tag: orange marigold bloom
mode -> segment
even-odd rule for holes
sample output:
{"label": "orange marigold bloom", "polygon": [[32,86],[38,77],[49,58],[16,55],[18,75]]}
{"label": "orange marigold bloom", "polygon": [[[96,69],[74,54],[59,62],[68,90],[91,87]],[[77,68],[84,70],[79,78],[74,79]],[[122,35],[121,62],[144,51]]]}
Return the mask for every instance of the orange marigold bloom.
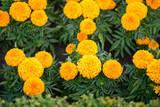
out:
{"label": "orange marigold bloom", "polygon": [[116,6],[116,2],[115,4],[114,0],[111,0],[111,3],[108,9],[114,9]]}
{"label": "orange marigold bloom", "polygon": [[84,40],[79,43],[77,48],[80,55],[94,55],[98,52],[98,48],[96,43],[94,41],[90,40]]}
{"label": "orange marigold bloom", "polygon": [[96,30],[96,24],[93,20],[88,18],[89,19],[85,19],[81,21],[80,26],[80,31],[88,35],[89,35],[93,34]]}
{"label": "orange marigold bloom", "polygon": [[24,60],[25,60],[26,56],[25,58],[25,52],[24,54],[23,50],[16,48],[12,48],[14,49],[10,49],[5,56],[5,60],[8,65],[14,67],[15,66],[19,66],[20,63]]}
{"label": "orange marigold bloom", "polygon": [[138,38],[140,39],[136,39],[136,43],[140,45],[148,45],[150,42],[150,38],[146,36],[146,37],[142,39]]}
{"label": "orange marigold bloom", "polygon": [[139,27],[140,23],[140,18],[134,13],[125,13],[122,17],[121,19],[122,27],[129,31],[135,30]]}
{"label": "orange marigold bloom", "polygon": [[155,41],[151,41],[148,46],[150,48],[153,50],[157,49],[158,47],[159,49],[159,44]]}
{"label": "orange marigold bloom", "polygon": [[30,16],[31,10],[27,3],[23,2],[14,2],[11,6],[9,11],[11,12],[9,12],[10,14],[13,18],[14,19],[17,21],[23,21],[27,20]]}
{"label": "orange marigold bloom", "polygon": [[47,0],[28,0],[28,5],[32,8],[30,9],[37,10],[41,10],[46,9],[47,4]]}
{"label": "orange marigold bloom", "polygon": [[79,1],[81,0],[66,0],[67,2],[72,1],[80,2]]}
{"label": "orange marigold bloom", "polygon": [[85,55],[78,61],[77,66],[78,64],[78,70],[83,77],[88,77],[86,78],[91,79],[97,76],[101,71],[101,62],[98,58],[97,56],[93,55]]}
{"label": "orange marigold bloom", "polygon": [[4,11],[0,10],[0,27],[5,27],[9,24],[10,20],[10,17],[8,12],[6,11]]}
{"label": "orange marigold bloom", "polygon": [[143,2],[143,0],[126,0],[127,5],[128,4],[136,2]]}
{"label": "orange marigold bloom", "polygon": [[147,16],[148,9],[147,6],[144,6],[146,5],[140,2],[135,2],[130,4],[129,4],[126,9],[127,14],[128,13],[131,12],[137,14],[135,15],[139,16],[140,20],[141,20]]}
{"label": "orange marigold bloom", "polygon": [[74,1],[70,1],[69,3],[68,1],[63,10],[63,11],[66,16],[71,19],[76,19],[82,15],[82,8],[78,2]]}
{"label": "orange marigold bloom", "polygon": [[42,76],[44,71],[44,69],[41,63],[35,58],[26,58],[18,67],[18,73],[21,78],[25,81],[30,78],[33,77],[38,77],[38,78]]}
{"label": "orange marigold bloom", "polygon": [[43,66],[44,68],[48,68],[52,65],[53,61],[53,58],[51,54],[45,51],[41,51],[35,54],[35,58],[38,59]]}
{"label": "orange marigold bloom", "polygon": [[91,0],[83,0],[83,2],[82,0],[80,4],[82,7],[82,14],[84,18],[87,18],[94,19],[98,17],[100,12],[99,6],[97,5],[95,1]]}
{"label": "orange marigold bloom", "polygon": [[95,0],[95,1],[98,5],[100,9],[105,10],[109,9],[110,4],[111,6],[111,1],[113,0]]}
{"label": "orange marigold bloom", "polygon": [[146,4],[152,8],[153,9],[158,9],[160,6],[160,0],[146,0]]}
{"label": "orange marigold bloom", "polygon": [[78,73],[78,70],[76,64],[70,62],[66,62],[62,64],[60,68],[60,72],[61,78],[63,78],[67,81],[68,81],[75,78]]}
{"label": "orange marigold bloom", "polygon": [[41,26],[42,26],[46,24],[48,20],[48,16],[46,14],[44,10],[36,10],[32,12],[31,16],[31,20],[33,24],[40,27]]}
{"label": "orange marigold bloom", "polygon": [[114,60],[110,60],[106,61],[103,65],[103,72],[105,76],[111,79],[116,79],[120,77],[123,71],[123,69],[121,65],[118,61]]}
{"label": "orange marigold bloom", "polygon": [[153,90],[155,90],[155,93],[159,95],[160,97],[160,86],[156,85],[158,86],[154,86]]}
{"label": "orange marigold bloom", "polygon": [[34,96],[35,97],[38,95],[43,93],[45,89],[45,85],[43,81],[40,79],[36,77],[32,77],[34,78],[30,78],[25,81],[23,88],[24,93],[28,96],[30,97]]}
{"label": "orange marigold bloom", "polygon": [[80,42],[84,40],[88,39],[88,38],[87,34],[86,34],[82,32],[78,33],[77,36],[78,41],[80,41]]}
{"label": "orange marigold bloom", "polygon": [[147,69],[147,67],[153,60],[154,62],[154,56],[152,54],[145,50],[140,50],[136,52],[133,56],[133,62],[136,67],[142,69]]}
{"label": "orange marigold bloom", "polygon": [[72,54],[73,51],[76,46],[75,44],[70,44],[66,47],[66,51],[68,54]]}
{"label": "orange marigold bloom", "polygon": [[22,0],[14,0],[12,1],[17,1],[18,2]]}

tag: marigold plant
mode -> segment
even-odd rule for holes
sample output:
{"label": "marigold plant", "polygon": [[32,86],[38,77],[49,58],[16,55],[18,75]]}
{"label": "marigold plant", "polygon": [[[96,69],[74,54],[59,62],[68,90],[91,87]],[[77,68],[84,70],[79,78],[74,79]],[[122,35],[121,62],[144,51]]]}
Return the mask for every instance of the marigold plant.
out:
{"label": "marigold plant", "polygon": [[107,8],[110,9],[114,9],[116,6],[116,2],[115,4],[114,0],[111,0],[111,3],[109,7]]}
{"label": "marigold plant", "polygon": [[84,40],[88,39],[88,38],[87,34],[86,34],[82,32],[78,33],[77,36],[78,41],[80,41],[80,42]]}
{"label": "marigold plant", "polygon": [[109,9],[110,4],[111,6],[111,1],[113,0],[95,0],[95,1],[98,5],[100,9],[105,10]]}
{"label": "marigold plant", "polygon": [[4,11],[0,10],[0,27],[5,27],[9,24],[10,20],[10,17],[8,12],[6,11]]}
{"label": "marigold plant", "polygon": [[158,9],[160,6],[160,0],[146,0],[146,4],[152,8],[153,9]]}
{"label": "marigold plant", "polygon": [[135,2],[143,2],[143,0],[126,0],[126,3],[129,4]]}
{"label": "marigold plant", "polygon": [[31,8],[31,9],[36,10],[41,10],[46,9],[47,4],[47,0],[28,0],[28,3]]}
{"label": "marigold plant", "polygon": [[154,86],[153,90],[155,90],[155,93],[159,95],[160,97],[160,86],[156,85],[158,86]]}
{"label": "marigold plant", "polygon": [[73,51],[76,46],[75,44],[70,44],[66,47],[66,51],[68,54],[72,54]]}
{"label": "marigold plant", "polygon": [[155,41],[151,41],[148,45],[148,47],[152,49],[153,50],[157,49],[158,47],[159,49],[159,44]]}
{"label": "marigold plant", "polygon": [[136,44],[141,45],[148,45],[150,42],[150,38],[146,36],[145,37],[144,39],[138,38],[140,39],[136,39]]}

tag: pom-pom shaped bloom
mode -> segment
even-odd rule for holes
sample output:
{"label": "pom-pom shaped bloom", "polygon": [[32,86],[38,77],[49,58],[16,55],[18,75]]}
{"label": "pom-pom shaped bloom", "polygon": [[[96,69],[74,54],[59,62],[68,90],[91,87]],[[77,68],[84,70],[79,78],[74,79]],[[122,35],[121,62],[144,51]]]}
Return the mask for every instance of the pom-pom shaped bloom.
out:
{"label": "pom-pom shaped bloom", "polygon": [[43,93],[45,89],[45,85],[43,81],[40,79],[36,77],[32,77],[34,78],[30,78],[25,81],[23,88],[24,93],[28,96],[30,97],[34,96],[35,97],[38,95]]}
{"label": "pom-pom shaped bloom", "polygon": [[114,9],[116,7],[116,3],[112,0],[111,1],[111,3],[108,9]]}
{"label": "pom-pom shaped bloom", "polygon": [[136,30],[139,26],[140,24],[140,20],[138,16],[134,13],[126,13],[122,16],[121,21],[122,27],[129,31]]}
{"label": "pom-pom shaped bloom", "polygon": [[88,38],[87,34],[86,34],[82,32],[78,33],[77,36],[78,41],[80,41],[80,42],[84,40],[88,39]]}
{"label": "pom-pom shaped bloom", "polygon": [[158,86],[154,86],[153,90],[155,90],[155,93],[159,95],[160,97],[160,86],[156,85]]}
{"label": "pom-pom shaped bloom", "polygon": [[136,2],[143,2],[143,0],[126,0],[127,5],[128,4]]}
{"label": "pom-pom shaped bloom", "polygon": [[14,19],[17,21],[23,21],[27,20],[30,16],[31,10],[27,3],[23,2],[15,2],[11,5],[10,10],[9,14],[10,12],[10,14],[13,18]]}
{"label": "pom-pom shaped bloom", "polygon": [[51,54],[45,51],[41,51],[35,54],[35,58],[38,59],[43,66],[44,68],[48,68],[52,65],[53,61],[53,58]]}
{"label": "pom-pom shaped bloom", "polygon": [[154,60],[154,56],[152,54],[145,50],[140,50],[136,52],[133,57],[133,62],[136,67],[142,69],[147,69],[147,66]]}
{"label": "pom-pom shaped bloom", "polygon": [[160,77],[159,79],[160,75],[160,60],[156,60],[152,61],[148,66],[147,69],[147,73],[146,73],[152,81],[158,84],[160,84]]}
{"label": "pom-pom shaped bloom", "polygon": [[47,4],[47,0],[28,0],[28,3],[31,8],[31,9],[36,10],[41,10],[46,9]]}
{"label": "pom-pom shaped bloom", "polygon": [[140,45],[148,45],[150,42],[150,38],[146,36],[146,37],[142,39],[138,38],[140,39],[136,39],[136,43]]}
{"label": "pom-pom shaped bloom", "polygon": [[97,76],[101,71],[101,62],[98,58],[97,56],[93,55],[85,55],[78,61],[77,66],[78,64],[78,70],[83,77],[87,77],[88,79],[92,78],[91,79]]}
{"label": "pom-pom shaped bloom", "polygon": [[88,18],[89,19],[85,19],[81,21],[80,26],[80,31],[88,35],[89,35],[93,34],[96,30],[96,24],[93,20]]}
{"label": "pom-pom shaped bloom", "polygon": [[98,52],[98,48],[96,43],[94,41],[90,40],[84,40],[79,43],[77,48],[80,55],[94,55]]}
{"label": "pom-pom shaped bloom", "polygon": [[110,4],[111,6],[111,1],[113,0],[95,0],[95,1],[98,5],[100,9],[105,10],[109,9]]}
{"label": "pom-pom shaped bloom", "polygon": [[10,17],[8,12],[6,11],[4,11],[0,10],[0,27],[5,27],[9,24],[10,20]]}
{"label": "pom-pom shaped bloom", "polygon": [[160,6],[160,0],[146,0],[146,4],[152,8],[153,9],[158,9]]}
{"label": "pom-pom shaped bloom", "polygon": [[48,20],[48,16],[46,14],[44,10],[36,10],[32,12],[31,16],[31,20],[34,25],[38,26],[42,26],[46,24]]}
{"label": "pom-pom shaped bloom", "polygon": [[15,66],[19,66],[19,65],[24,59],[25,61],[25,57],[26,58],[24,53],[23,50],[16,48],[12,48],[14,49],[10,49],[7,53],[5,57],[5,60],[8,65],[14,67]]}
{"label": "pom-pom shaped bloom", "polygon": [[81,0],[66,0],[67,2],[72,1],[80,2],[79,1]]}
{"label": "pom-pom shaped bloom", "polygon": [[71,19],[76,19],[82,15],[82,8],[78,2],[74,1],[70,1],[69,3],[68,1],[63,10],[63,11],[66,16]]}
{"label": "pom-pom shaped bloom", "polygon": [[44,69],[41,63],[35,58],[26,58],[18,67],[18,73],[21,78],[25,81],[30,78],[33,77],[41,77],[43,75]]}
{"label": "pom-pom shaped bloom", "polygon": [[68,81],[75,78],[78,73],[78,70],[76,64],[70,62],[66,62],[62,64],[60,68],[60,72],[61,78],[63,78],[67,81]]}
{"label": "pom-pom shaped bloom", "polygon": [[148,9],[147,6],[144,6],[146,5],[140,2],[135,2],[130,4],[129,4],[126,9],[127,14],[128,13],[131,12],[137,14],[135,15],[139,16],[140,20],[141,20],[147,16]]}
{"label": "pom-pom shaped bloom", "polygon": [[66,51],[68,54],[72,54],[73,51],[76,46],[75,44],[70,44],[66,47]]}
{"label": "pom-pom shaped bloom", "polygon": [[110,60],[106,61],[103,65],[103,72],[105,76],[111,79],[116,79],[120,77],[123,71],[123,69],[121,65],[118,61],[114,60]]}
{"label": "pom-pom shaped bloom", "polygon": [[91,0],[83,0],[83,2],[82,0],[80,4],[82,7],[82,14],[84,18],[87,18],[94,19],[98,17],[100,12],[99,6],[97,5],[95,1]]}
{"label": "pom-pom shaped bloom", "polygon": [[155,41],[151,41],[148,45],[148,47],[152,49],[153,50],[157,49],[158,47],[159,49],[159,44]]}

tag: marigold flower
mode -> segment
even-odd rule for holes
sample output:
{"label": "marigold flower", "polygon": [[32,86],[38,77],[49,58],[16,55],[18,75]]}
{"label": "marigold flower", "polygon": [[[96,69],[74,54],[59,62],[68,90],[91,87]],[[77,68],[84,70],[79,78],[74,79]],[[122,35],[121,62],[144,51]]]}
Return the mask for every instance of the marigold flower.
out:
{"label": "marigold flower", "polygon": [[83,77],[87,77],[88,79],[92,78],[91,79],[97,76],[101,71],[101,62],[98,58],[97,56],[91,55],[85,55],[78,61],[77,66],[78,64],[78,70]]}
{"label": "marigold flower", "polygon": [[147,69],[147,66],[154,60],[154,56],[152,54],[145,50],[140,50],[136,52],[133,56],[133,62],[136,67],[142,69]]}
{"label": "marigold flower", "polygon": [[68,54],[72,54],[73,50],[76,46],[75,44],[70,44],[66,47],[66,51]]}
{"label": "marigold flower", "polygon": [[79,1],[81,0],[66,0],[67,2],[72,1],[80,2]]}
{"label": "marigold flower", "polygon": [[140,45],[148,45],[150,42],[150,38],[146,36],[144,39],[139,39],[141,38],[137,39],[136,38],[136,43]]}
{"label": "marigold flower", "polygon": [[10,17],[7,11],[4,11],[0,10],[0,27],[5,27],[9,24],[10,20]]}
{"label": "marigold flower", "polygon": [[24,93],[28,96],[30,97],[34,96],[35,97],[38,95],[43,93],[45,89],[45,85],[43,81],[40,79],[36,77],[32,77],[34,78],[30,78],[25,81],[23,88]]}
{"label": "marigold flower", "polygon": [[111,1],[113,0],[95,0],[95,1],[98,5],[100,9],[105,10],[109,9],[110,4],[111,6]]}
{"label": "marigold flower", "polygon": [[32,8],[30,9],[37,10],[41,10],[46,9],[47,4],[47,0],[28,0],[28,5]]}
{"label": "marigold flower", "polygon": [[143,0],[126,0],[127,5],[128,4],[136,2],[143,2]]}
{"label": "marigold flower", "polygon": [[48,68],[52,65],[53,61],[53,58],[51,54],[45,51],[41,51],[35,54],[35,58],[38,59],[43,66],[44,68]]}
{"label": "marigold flower", "polygon": [[12,1],[17,1],[18,2],[22,0],[14,0]]}
{"label": "marigold flower", "polygon": [[66,16],[71,19],[76,19],[82,15],[82,8],[78,2],[74,1],[70,1],[69,3],[68,1],[63,10],[63,11]]}
{"label": "marigold flower", "polygon": [[146,0],[146,4],[152,8],[153,9],[158,9],[160,6],[160,0]]}
{"label": "marigold flower", "polygon": [[88,39],[88,38],[87,34],[86,34],[82,32],[78,33],[77,36],[78,41],[80,41],[80,42],[84,40]]}
{"label": "marigold flower", "polygon": [[13,18],[14,19],[17,21],[23,21],[27,20],[30,16],[31,10],[27,3],[23,2],[14,2],[11,6],[9,11],[11,12],[9,12],[10,14]]}
{"label": "marigold flower", "polygon": [[105,76],[111,79],[116,79],[120,77],[123,71],[123,69],[121,65],[118,61],[114,60],[110,60],[106,61],[103,65],[103,72]]}
{"label": "marigold flower", "polygon": [[111,0],[111,3],[108,9],[114,9],[116,6],[116,2],[115,4],[114,0]]}
{"label": "marigold flower", "polygon": [[89,35],[93,34],[96,30],[96,23],[91,19],[85,19],[81,21],[80,26],[80,31],[88,35]]}
{"label": "marigold flower", "polygon": [[160,84],[160,77],[159,79],[160,75],[160,60],[156,60],[152,61],[148,66],[147,69],[147,73],[146,73],[152,81],[158,84]]}
{"label": "marigold flower", "polygon": [[135,15],[139,16],[140,20],[141,20],[147,16],[148,9],[147,6],[144,6],[146,5],[140,2],[133,2],[135,3],[128,4],[127,8],[126,6],[126,11],[127,13],[131,12],[137,14]]}
{"label": "marigold flower", "polygon": [[155,93],[159,95],[160,97],[160,86],[156,85],[158,86],[154,86],[153,90],[155,90]]}
{"label": "marigold flower", "polygon": [[31,20],[33,24],[40,27],[41,26],[42,26],[46,24],[48,20],[48,16],[46,14],[44,10],[36,10],[32,12],[31,16]]}
{"label": "marigold flower", "polygon": [[60,72],[61,78],[63,78],[67,81],[68,81],[75,78],[78,73],[78,70],[76,64],[70,62],[66,62],[62,64],[60,68]]}
{"label": "marigold flower", "polygon": [[94,19],[98,17],[100,12],[99,6],[97,5],[95,1],[91,0],[83,0],[83,2],[82,0],[80,4],[82,7],[82,14],[84,18],[87,18]]}
{"label": "marigold flower", "polygon": [[94,41],[90,40],[85,40],[81,41],[78,45],[77,50],[78,48],[78,53],[81,55],[94,55],[98,52],[98,48],[96,43]]}
{"label": "marigold flower", "polygon": [[159,49],[159,44],[155,41],[151,41],[148,46],[150,48],[153,50],[157,49],[158,47]]}
{"label": "marigold flower", "polygon": [[130,31],[135,30],[139,27],[140,23],[140,18],[134,13],[125,13],[122,17],[121,19],[122,27],[125,28],[125,29]]}
{"label": "marigold flower", "polygon": [[41,77],[43,75],[44,69],[41,63],[35,58],[26,58],[18,67],[18,73],[21,78],[25,81],[30,78],[33,77]]}

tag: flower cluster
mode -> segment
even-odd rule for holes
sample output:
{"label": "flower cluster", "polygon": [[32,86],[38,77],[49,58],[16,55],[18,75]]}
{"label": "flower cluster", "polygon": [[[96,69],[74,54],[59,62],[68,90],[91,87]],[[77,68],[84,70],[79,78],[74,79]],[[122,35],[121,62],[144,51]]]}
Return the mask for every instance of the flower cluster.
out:
{"label": "flower cluster", "polygon": [[12,48],[14,49],[9,50],[6,55],[5,58],[6,63],[11,66],[14,67],[14,66],[18,66],[18,73],[21,78],[25,81],[24,85],[23,90],[26,94],[27,95],[31,97],[34,96],[36,97],[38,94],[42,94],[43,93],[45,88],[44,83],[40,78],[43,74],[44,72],[44,68],[47,68],[51,66],[53,62],[53,58],[51,54],[47,52],[43,51],[36,53],[35,57],[31,57],[27,58],[24,53],[23,50],[16,48]]}

